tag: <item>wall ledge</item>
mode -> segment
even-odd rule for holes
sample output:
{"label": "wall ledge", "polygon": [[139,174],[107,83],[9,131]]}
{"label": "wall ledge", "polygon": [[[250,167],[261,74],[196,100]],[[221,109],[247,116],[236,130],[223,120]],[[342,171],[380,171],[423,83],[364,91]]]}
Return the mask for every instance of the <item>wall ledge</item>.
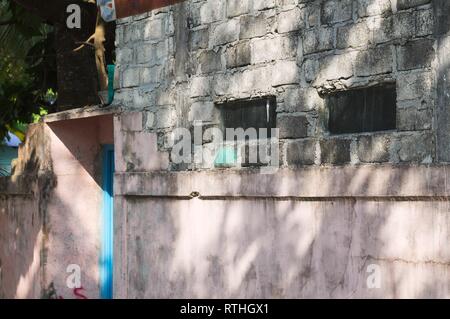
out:
{"label": "wall ledge", "polygon": [[42,120],[45,123],[49,123],[67,120],[81,119],[84,118],[100,116],[105,115],[114,114],[122,112],[122,107],[115,105],[105,107],[98,105],[96,106],[87,107],[83,108],[80,108],[49,114],[43,117]]}
{"label": "wall ledge", "polygon": [[432,199],[450,200],[450,165],[446,165],[403,165],[399,166],[385,165],[370,165],[335,167],[316,167],[292,169],[281,169],[275,174],[265,175],[253,170],[224,170],[189,172],[120,172],[115,174],[115,195],[122,196],[155,197],[172,197],[184,199],[199,197],[203,199],[228,198],[248,198],[311,199],[324,200],[332,198],[357,198],[403,200],[427,200]]}

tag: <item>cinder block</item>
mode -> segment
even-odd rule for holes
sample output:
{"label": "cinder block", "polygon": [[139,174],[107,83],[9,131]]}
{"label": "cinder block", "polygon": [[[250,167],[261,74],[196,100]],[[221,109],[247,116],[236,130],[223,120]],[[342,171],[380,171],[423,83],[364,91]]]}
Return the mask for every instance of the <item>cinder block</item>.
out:
{"label": "cinder block", "polygon": [[386,15],[393,12],[392,11],[391,4],[390,0],[379,0],[375,1],[371,0],[361,0],[354,2],[357,6],[357,12],[359,17],[364,17],[382,15]]}
{"label": "cinder block", "polygon": [[316,145],[316,140],[306,139],[308,140],[303,140],[288,142],[286,150],[286,164],[289,166],[295,166],[312,165],[315,163]]}
{"label": "cinder block", "polygon": [[302,115],[298,116],[299,115],[285,115],[277,117],[277,128],[279,128],[279,139],[292,138],[302,138],[307,137],[308,133],[308,127],[309,123],[306,116]]}
{"label": "cinder block", "polygon": [[240,24],[238,19],[232,19],[218,25],[214,27],[210,43],[212,47],[236,41],[239,37]]}
{"label": "cinder block", "polygon": [[231,47],[226,50],[226,64],[227,68],[233,68],[245,66],[251,64],[251,54],[250,45],[248,41],[244,41],[237,44]]}
{"label": "cinder block", "polygon": [[241,16],[240,21],[240,30],[239,39],[248,39],[257,37],[261,37],[266,35],[268,26],[267,25],[267,20],[265,14],[260,14],[256,16],[250,15]]}
{"label": "cinder block", "polygon": [[272,73],[272,84],[274,87],[283,85],[299,83],[299,77],[300,69],[295,61],[277,61],[273,67]]}
{"label": "cinder block", "polygon": [[398,0],[397,3],[397,9],[400,10],[408,9],[414,7],[430,3],[430,0]]}
{"label": "cinder block", "polygon": [[433,84],[433,80],[431,72],[406,72],[398,75],[397,82],[397,101],[407,100],[422,99],[425,97],[430,95],[432,88]]}
{"label": "cinder block", "polygon": [[317,28],[305,31],[303,37],[303,50],[304,54],[310,54],[333,49],[334,36],[334,32],[333,28],[320,27],[322,28]]}
{"label": "cinder block", "polygon": [[399,108],[397,110],[397,122],[398,130],[403,131],[413,131],[428,130],[432,128],[432,111],[429,109],[418,109],[412,106],[411,107]]}
{"label": "cinder block", "polygon": [[357,143],[357,152],[359,160],[364,163],[375,163],[388,162],[390,157],[389,151],[390,147],[390,140],[388,135],[370,135],[359,137]]}
{"label": "cinder block", "polygon": [[401,46],[397,46],[397,57],[398,69],[403,71],[408,70],[430,67],[433,60],[435,56],[435,51],[433,47],[435,41],[431,39],[420,39],[422,40],[411,41]]}
{"label": "cinder block", "polygon": [[217,52],[213,50],[205,50],[200,53],[198,59],[198,63],[199,69],[201,74],[211,73],[219,71],[222,69],[221,52],[219,51]]}
{"label": "cinder block", "polygon": [[285,112],[306,112],[314,110],[317,110],[323,106],[324,101],[319,95],[316,89],[310,88],[291,88],[293,89],[288,89],[280,95],[283,97],[284,101],[283,106],[279,108]]}
{"label": "cinder block", "polygon": [[251,0],[242,0],[238,1],[234,0],[227,0],[227,17],[231,17],[230,18],[245,14],[249,12],[250,8],[250,4]]}
{"label": "cinder block", "polygon": [[140,82],[140,73],[138,68],[133,67],[129,67],[124,70],[122,74],[122,87],[125,88],[131,87],[135,87],[139,86]]}
{"label": "cinder block", "polygon": [[382,46],[373,49],[360,51],[357,56],[355,63],[355,72],[357,76],[367,76],[380,74],[389,73],[393,71],[393,59],[392,48],[389,46]]}
{"label": "cinder block", "polygon": [[188,118],[190,122],[196,121],[211,122],[212,122],[218,119],[220,114],[219,110],[215,107],[214,103],[210,101],[205,101],[207,102],[199,101],[201,102],[196,102],[192,104],[188,115]]}
{"label": "cinder block", "polygon": [[294,38],[288,37],[283,36],[283,37],[272,38],[258,39],[251,42],[251,60],[252,64],[262,63],[267,62],[278,60],[291,58],[295,57],[296,53],[297,44]]}
{"label": "cinder block", "polygon": [[346,139],[340,139],[334,138],[320,141],[321,155],[321,163],[326,164],[345,164],[351,161],[350,151],[350,147],[351,141]]}
{"label": "cinder block", "polygon": [[321,22],[324,24],[332,24],[340,22],[349,21],[352,17],[352,0],[327,0],[322,5],[322,9]]}
{"label": "cinder block", "polygon": [[225,19],[226,13],[225,15],[226,9],[226,2],[224,1],[213,1],[209,0],[204,2],[200,9],[200,23],[202,24],[206,24],[219,21]]}
{"label": "cinder block", "polygon": [[366,22],[362,22],[360,23],[347,25],[337,29],[337,49],[343,49],[351,47],[355,48],[367,46],[372,43],[373,39],[371,30]]}
{"label": "cinder block", "polygon": [[[317,77],[316,82],[321,83],[330,80],[334,80],[352,77],[354,73],[353,70],[353,62],[356,58],[354,51],[349,53],[347,53],[336,55],[329,55],[322,58],[317,61],[319,69],[320,70],[316,73]],[[312,72],[315,69],[311,69]]]}
{"label": "cinder block", "polygon": [[201,77],[193,77],[191,80],[190,97],[198,97],[207,96],[210,94],[211,90],[211,77],[199,76]]}
{"label": "cinder block", "polygon": [[278,33],[285,33],[299,30],[304,28],[305,24],[305,14],[303,10],[296,7],[288,11],[284,11],[279,13],[278,18]]}
{"label": "cinder block", "polygon": [[412,134],[398,136],[396,140],[396,150],[399,162],[403,162],[428,163],[432,163],[434,156],[434,138],[432,133],[410,133]]}
{"label": "cinder block", "polygon": [[143,38],[140,40],[158,40],[164,37],[165,33],[165,20],[163,19],[147,19],[143,21],[138,23],[139,27],[139,28],[143,29]]}
{"label": "cinder block", "polygon": [[195,30],[190,30],[190,46],[191,50],[205,49],[208,47],[209,37],[209,27]]}
{"label": "cinder block", "polygon": [[433,34],[433,33],[435,26],[435,20],[434,13],[432,9],[427,9],[425,10],[420,10],[416,12],[416,30],[415,32],[416,36],[425,36]]}

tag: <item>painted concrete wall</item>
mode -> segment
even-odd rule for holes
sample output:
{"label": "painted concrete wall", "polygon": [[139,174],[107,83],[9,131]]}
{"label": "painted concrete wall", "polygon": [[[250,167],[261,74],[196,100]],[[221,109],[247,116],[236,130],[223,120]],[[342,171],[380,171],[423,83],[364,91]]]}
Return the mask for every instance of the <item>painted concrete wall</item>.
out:
{"label": "painted concrete wall", "polygon": [[49,171],[50,166],[48,142],[44,125],[33,125],[29,128],[27,142],[19,147],[19,160],[13,164],[13,176],[0,178],[0,194],[1,198],[0,215],[0,274],[0,294],[2,298],[40,298],[45,280],[45,270],[43,266],[45,262],[44,245],[45,239],[48,235],[46,224],[48,210],[45,201],[46,196],[54,183],[53,176]]}
{"label": "painted concrete wall", "polygon": [[[367,165],[281,169],[276,174],[264,175],[253,169],[231,169],[197,172],[168,172],[167,154],[158,152],[154,133],[141,131],[142,113],[118,114],[114,121],[116,154],[115,197],[115,297],[127,298],[194,297],[294,297],[380,297],[384,298],[425,297],[450,297],[448,267],[450,260],[446,247],[450,234],[448,215],[450,192],[448,166],[407,166]],[[21,160],[16,165],[16,175],[0,183],[1,202],[0,219],[0,296],[23,298],[74,298],[74,292],[65,286],[67,265],[73,263],[81,266],[83,290],[78,293],[90,298],[98,297],[99,204],[97,177],[95,160],[99,141],[110,143],[112,123],[105,119],[104,131],[97,119],[39,125],[21,150]],[[368,289],[367,281],[371,264],[380,270],[380,289]],[[128,163],[134,163],[132,172]]]}
{"label": "painted concrete wall", "polygon": [[[8,179],[2,179],[3,187],[0,188],[0,228],[0,297],[15,298],[99,298],[100,213],[102,202],[101,175],[101,144],[113,144],[112,116],[104,116],[84,119],[51,122],[33,125],[27,136],[27,143],[20,148],[19,159],[15,166],[14,175]],[[69,275],[66,271],[70,264],[80,265],[82,289],[75,291],[67,287],[66,281]]]}
{"label": "painted concrete wall", "polygon": [[43,280],[43,273],[41,270],[41,258],[42,242],[45,235],[42,229],[42,219],[39,213],[38,205],[38,201],[33,195],[29,184],[30,180],[18,178],[13,181],[3,176],[0,180],[2,187],[0,198],[0,298],[38,298],[41,293],[41,284]]}
{"label": "painted concrete wall", "polygon": [[[116,163],[115,192],[115,296],[121,298],[338,298],[395,298],[450,297],[449,253],[446,247],[450,237],[448,167],[432,165],[370,165],[314,167],[296,169],[281,169],[275,174],[261,174],[256,169],[230,169],[193,172],[167,172],[167,154],[148,150],[157,148],[155,135],[141,130],[142,113],[122,114],[115,119]],[[373,265],[380,271],[380,289],[370,289],[367,284]],[[151,144],[146,148],[139,147],[141,139]]]}
{"label": "painted concrete wall", "polygon": [[[116,284],[118,297],[137,298],[450,298],[449,253],[445,248],[449,238],[449,201],[408,201],[374,200],[338,198],[333,200],[236,199],[231,196],[214,200],[185,200],[155,199],[144,196],[127,200],[120,210],[123,236],[117,237],[126,248],[122,269],[129,269]],[[372,264],[380,268],[380,289],[369,289],[368,282]]]}
{"label": "painted concrete wall", "polygon": [[[118,21],[116,37],[117,67],[116,104],[133,113],[116,118],[115,132],[116,152],[116,241],[115,296],[120,297],[413,297],[449,297],[448,256],[446,246],[449,238],[447,168],[449,150],[448,51],[449,45],[448,0],[279,0],[243,1],[189,0],[182,3]],[[277,126],[280,130],[281,169],[273,175],[263,175],[256,169],[218,169],[208,161],[183,165],[172,162],[170,138],[175,128],[194,129],[195,121],[202,121],[205,127],[222,126],[219,105],[225,101],[242,100],[271,95],[277,100]],[[395,82],[396,92],[396,129],[384,132],[332,135],[327,127],[327,96],[331,93]],[[368,289],[366,283],[371,264],[381,271],[381,289]],[[208,153],[209,144],[206,140],[201,146]]]}
{"label": "painted concrete wall", "polygon": [[57,183],[51,195],[48,199],[49,218],[51,231],[46,244],[47,254],[47,262],[46,269],[49,285],[52,281],[57,294],[65,298],[75,298],[74,291],[66,286],[67,274],[66,269],[68,265],[75,264],[80,266],[82,273],[82,282],[83,290],[79,292],[90,299],[99,297],[99,269],[100,249],[102,196],[101,171],[101,144],[113,144],[112,117],[100,118],[93,118],[63,121],[47,124],[50,130],[51,150],[53,169]]}
{"label": "painted concrete wall", "polygon": [[[447,140],[447,81],[446,51],[448,28],[447,17],[441,13],[446,1],[373,1],[369,0],[323,1],[226,1],[203,0],[190,1],[117,22],[118,83],[116,104],[133,113],[116,115],[113,123],[116,154],[115,197],[115,296],[126,298],[187,297],[450,297],[447,246],[449,236],[448,205],[450,197],[448,167],[430,162],[446,162]],[[25,146],[15,174],[35,177],[30,197],[12,192],[23,184],[5,184],[2,202],[2,228],[9,237],[16,233],[17,246],[24,249],[25,257],[1,235],[1,296],[24,297],[73,297],[73,291],[65,287],[67,264],[79,264],[83,271],[84,296],[98,297],[99,201],[98,149],[101,142],[112,142],[112,123],[104,131],[95,118],[43,124],[41,134]],[[282,145],[282,167],[276,174],[264,175],[253,169],[213,169],[203,166],[178,167],[172,164],[167,139],[174,127],[192,128],[193,121],[200,119],[212,125],[217,125],[215,102],[275,94],[278,102],[277,126],[287,132]],[[385,133],[329,136],[320,124],[324,105],[319,93],[392,81],[397,82],[398,130]],[[381,289],[367,289],[370,264],[380,268]],[[346,153],[345,161],[322,161],[321,151],[323,142],[336,154]],[[38,212],[38,224],[16,218],[28,209]],[[24,267],[12,268],[25,259]],[[380,165],[380,159],[395,165]]]}

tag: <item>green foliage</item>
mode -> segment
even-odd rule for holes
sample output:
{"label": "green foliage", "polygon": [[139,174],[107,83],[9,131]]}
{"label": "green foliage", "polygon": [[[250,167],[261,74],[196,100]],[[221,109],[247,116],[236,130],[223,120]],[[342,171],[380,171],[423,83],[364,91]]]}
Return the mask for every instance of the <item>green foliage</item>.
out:
{"label": "green foliage", "polygon": [[54,40],[52,28],[45,24],[41,20],[10,0],[0,0],[0,41],[1,45],[0,50],[0,140],[5,137],[9,127],[17,127],[19,123],[28,123],[33,122],[49,108],[48,100],[49,92],[55,96],[56,78],[56,57],[54,47]]}

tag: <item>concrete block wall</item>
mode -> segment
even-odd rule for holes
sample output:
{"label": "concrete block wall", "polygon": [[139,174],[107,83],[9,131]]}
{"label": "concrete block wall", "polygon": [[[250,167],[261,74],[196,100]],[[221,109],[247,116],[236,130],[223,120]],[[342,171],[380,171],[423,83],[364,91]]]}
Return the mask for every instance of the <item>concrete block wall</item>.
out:
{"label": "concrete block wall", "polygon": [[[437,150],[437,131],[447,129],[437,120],[439,107],[436,95],[439,41],[444,33],[435,31],[445,18],[438,14],[446,4],[436,1],[345,0],[303,1],[299,0],[219,1],[190,1],[119,21],[117,29],[117,54],[118,74],[116,103],[130,110],[143,112],[144,129],[158,134],[159,151],[169,151],[167,144],[168,135],[174,127],[192,128],[193,122],[200,120],[206,125],[212,126],[220,124],[219,110],[216,104],[226,101],[264,96],[275,96],[277,100],[277,126],[280,130],[282,166],[399,163],[429,163],[447,161],[437,155],[448,150]],[[330,135],[327,129],[327,95],[333,92],[376,85],[385,83],[397,83],[397,129],[388,132]],[[201,165],[187,168],[209,168]],[[442,149],[449,148],[442,142]]]}
{"label": "concrete block wall", "polygon": [[[450,161],[450,131],[449,58],[450,2],[446,0],[422,1],[347,0],[337,1],[254,0],[250,1],[191,0],[166,8],[119,21],[117,29],[117,103],[126,110],[115,118],[116,171],[115,176],[115,241],[114,296],[122,298],[180,298],[184,297],[223,298],[367,298],[448,297],[448,257],[444,245],[450,233],[447,226],[449,197],[447,165],[436,164]],[[173,165],[167,138],[178,127],[190,128],[200,119],[208,127],[221,125],[217,103],[273,95],[277,101],[277,126],[280,130],[282,168],[275,174],[265,175],[255,170],[214,170],[207,166]],[[397,83],[397,129],[381,133],[330,135],[326,126],[328,114],[325,99],[329,93],[379,84]],[[381,287],[373,290],[366,285],[369,265],[377,265],[381,272]]]}

